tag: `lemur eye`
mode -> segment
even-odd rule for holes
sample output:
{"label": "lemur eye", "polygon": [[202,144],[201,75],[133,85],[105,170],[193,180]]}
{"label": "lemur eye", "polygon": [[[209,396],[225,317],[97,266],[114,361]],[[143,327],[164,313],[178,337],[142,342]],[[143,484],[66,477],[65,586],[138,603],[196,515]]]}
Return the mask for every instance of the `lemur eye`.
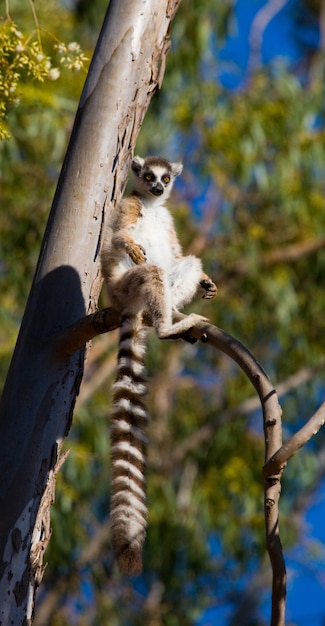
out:
{"label": "lemur eye", "polygon": [[170,182],[170,176],[166,175],[164,176],[163,177],[163,181],[166,185],[167,184]]}
{"label": "lemur eye", "polygon": [[152,180],[152,174],[149,173],[145,175],[145,180],[149,182],[150,181]]}

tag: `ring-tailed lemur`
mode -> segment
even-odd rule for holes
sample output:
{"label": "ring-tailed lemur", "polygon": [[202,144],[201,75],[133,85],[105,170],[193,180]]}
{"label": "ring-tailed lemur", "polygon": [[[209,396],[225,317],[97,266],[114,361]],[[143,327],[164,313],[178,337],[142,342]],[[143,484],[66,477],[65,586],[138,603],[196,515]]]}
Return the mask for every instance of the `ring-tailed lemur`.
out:
{"label": "ring-tailed lemur", "polygon": [[146,326],[154,326],[159,339],[184,333],[204,318],[193,313],[173,324],[173,312],[190,302],[201,285],[205,298],[214,298],[217,288],[208,276],[202,272],[201,260],[193,256],[184,256],[176,234],[172,217],[164,204],[169,196],[175,179],[182,171],[182,163],[173,163],[158,157],[139,158],[135,157],[132,162],[134,185],[132,195],[124,198],[116,208],[106,229],[101,254],[102,271],[112,306],[120,312],[121,316],[117,377],[113,389],[113,400],[111,432],[112,484],[111,513],[112,544],[121,573],[136,574],[142,570],[142,550],[146,532],[147,514],[144,474],[147,442],[145,432],[147,412],[144,400],[146,389],[144,358],[146,342]]}

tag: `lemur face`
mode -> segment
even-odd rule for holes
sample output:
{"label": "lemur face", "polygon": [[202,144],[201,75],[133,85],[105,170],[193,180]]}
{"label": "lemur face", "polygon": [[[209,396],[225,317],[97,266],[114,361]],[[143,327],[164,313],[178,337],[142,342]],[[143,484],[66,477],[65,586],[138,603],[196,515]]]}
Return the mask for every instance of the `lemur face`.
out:
{"label": "lemur face", "polygon": [[171,191],[175,179],[182,171],[182,163],[171,163],[167,160],[156,157],[149,157],[145,160],[140,157],[135,157],[132,162],[132,170],[134,174],[134,190],[140,195],[144,197],[150,197],[154,196],[158,198],[164,195],[166,199]]}
{"label": "lemur face", "polygon": [[171,182],[171,176],[169,171],[159,166],[154,166],[151,168],[145,167],[141,173],[141,177],[145,186],[146,186],[148,192],[156,196],[161,196],[165,190]]}

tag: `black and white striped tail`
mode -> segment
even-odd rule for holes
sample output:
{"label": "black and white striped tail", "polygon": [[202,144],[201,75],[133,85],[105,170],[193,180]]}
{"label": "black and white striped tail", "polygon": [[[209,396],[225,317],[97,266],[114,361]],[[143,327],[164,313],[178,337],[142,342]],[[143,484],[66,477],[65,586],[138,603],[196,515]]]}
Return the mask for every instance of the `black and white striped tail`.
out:
{"label": "black and white striped tail", "polygon": [[143,400],[147,390],[144,365],[144,357],[146,345],[146,330],[139,318],[123,318],[120,330],[120,338],[116,381],[113,387],[113,398],[111,434],[112,483],[111,522],[112,543],[120,571],[125,574],[132,575],[140,573],[142,569],[142,551],[146,533],[147,513],[144,470],[145,471],[147,441],[145,433],[148,417],[146,408]]}

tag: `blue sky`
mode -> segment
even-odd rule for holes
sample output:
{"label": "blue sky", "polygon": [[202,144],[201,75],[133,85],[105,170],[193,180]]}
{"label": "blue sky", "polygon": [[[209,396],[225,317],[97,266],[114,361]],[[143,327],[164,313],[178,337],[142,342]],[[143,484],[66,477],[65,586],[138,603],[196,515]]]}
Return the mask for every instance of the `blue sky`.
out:
{"label": "blue sky", "polygon": [[[305,522],[305,538],[315,545],[315,555],[313,559],[308,558],[305,548],[300,546],[293,551],[287,559],[288,577],[287,617],[298,626],[324,626],[325,622],[325,529],[323,521],[325,514],[325,481],[316,495],[315,493],[313,505],[306,511]],[[319,557],[316,556],[319,550]]]}
{"label": "blue sky", "polygon": [[[325,626],[325,525],[323,521],[325,514],[325,481],[319,492],[315,494],[312,506],[306,512],[302,544],[290,553],[285,553],[286,563],[288,572],[287,625],[302,626]],[[301,5],[299,0],[288,0],[284,7],[268,24],[264,31],[261,52],[262,63],[268,63],[277,59],[298,65],[303,55],[303,49],[318,47],[318,34],[317,25],[310,16],[304,15],[300,21],[296,21],[297,9]],[[230,36],[220,54],[221,67],[219,76],[223,85],[230,89],[240,88],[245,78],[249,57],[249,48],[248,41],[252,23],[257,12],[268,3],[263,0],[238,0]],[[197,623],[197,626],[225,626],[230,607],[210,608]],[[270,610],[270,598],[265,606],[265,618],[268,618]],[[312,558],[310,551],[315,548]]]}
{"label": "blue sky", "polygon": [[[306,17],[303,25],[296,20],[297,8],[300,3],[299,0],[288,0],[282,10],[269,22],[264,31],[261,51],[262,63],[268,63],[276,59],[289,60],[296,63],[303,57],[303,47],[315,48],[318,43],[319,36],[316,22]],[[249,47],[248,42],[253,20],[259,10],[269,3],[264,0],[237,0],[235,14],[232,24],[232,31],[219,57],[222,62],[220,77],[224,86],[228,88],[237,88],[245,76],[249,57]]]}

